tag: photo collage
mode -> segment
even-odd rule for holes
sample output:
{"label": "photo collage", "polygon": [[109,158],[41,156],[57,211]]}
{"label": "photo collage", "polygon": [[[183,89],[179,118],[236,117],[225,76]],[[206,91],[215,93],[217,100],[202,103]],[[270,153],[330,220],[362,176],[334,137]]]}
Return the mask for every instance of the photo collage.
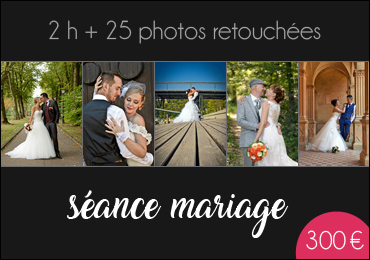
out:
{"label": "photo collage", "polygon": [[67,166],[72,167],[109,166],[235,166],[239,167],[268,166],[369,166],[369,62],[117,62],[110,62],[1,62],[1,166]]}

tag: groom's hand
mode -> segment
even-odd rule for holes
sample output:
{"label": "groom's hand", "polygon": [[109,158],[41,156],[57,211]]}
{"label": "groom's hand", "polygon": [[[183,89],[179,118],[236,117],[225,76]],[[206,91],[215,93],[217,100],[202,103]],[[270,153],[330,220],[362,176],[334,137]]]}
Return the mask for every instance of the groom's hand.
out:
{"label": "groom's hand", "polygon": [[278,125],[276,126],[278,131],[279,135],[282,135],[281,128],[281,127],[282,126]]}

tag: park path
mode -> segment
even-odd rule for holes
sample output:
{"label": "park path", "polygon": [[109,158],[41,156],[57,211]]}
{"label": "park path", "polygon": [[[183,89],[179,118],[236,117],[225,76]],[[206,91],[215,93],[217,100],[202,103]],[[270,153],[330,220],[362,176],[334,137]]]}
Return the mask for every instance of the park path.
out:
{"label": "park path", "polygon": [[3,149],[1,151],[1,166],[59,166],[82,166],[82,146],[66,134],[62,129],[58,127],[58,138],[59,148],[62,159],[55,158],[49,159],[43,159],[31,160],[19,158],[12,158],[4,153],[11,151],[20,144],[26,140],[27,135],[24,130],[21,130],[17,136]]}
{"label": "park path", "polygon": [[234,140],[233,145],[232,143],[228,144],[228,149],[227,151],[229,159],[228,166],[243,166],[244,164],[243,149],[239,147],[239,142],[240,138],[241,128],[237,123],[237,119],[236,114],[231,114],[230,118],[231,120],[229,127],[230,131],[233,136]]}

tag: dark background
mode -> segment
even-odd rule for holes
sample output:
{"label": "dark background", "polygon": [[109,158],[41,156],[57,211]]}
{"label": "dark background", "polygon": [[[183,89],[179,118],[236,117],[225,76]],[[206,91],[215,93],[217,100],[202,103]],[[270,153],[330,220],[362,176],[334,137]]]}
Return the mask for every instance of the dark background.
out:
{"label": "dark background", "polygon": [[[7,258],[163,258],[295,258],[296,243],[303,228],[314,218],[326,212],[341,211],[355,215],[369,225],[369,180],[368,167],[348,168],[344,167],[333,168],[295,167],[289,168],[269,167],[261,169],[238,167],[215,167],[211,168],[195,167],[154,167],[150,170],[139,168],[98,168],[94,167],[78,168],[3,168],[1,170],[1,256]],[[231,198],[231,194],[235,194],[234,203],[235,207],[242,199],[250,199],[253,208],[260,199],[268,199],[271,207],[276,200],[283,198],[288,208],[284,216],[279,221],[269,217],[263,234],[258,239],[252,238],[252,229],[258,220],[253,218],[220,218],[215,214],[213,218],[172,219],[170,215],[172,199],[191,198],[199,202],[203,199],[213,200],[216,195],[221,195],[221,201],[227,204]],[[131,203],[137,198],[143,198],[146,202],[152,199],[157,199],[162,208],[154,219],[110,218],[68,220],[67,215],[73,216],[74,212],[70,207],[69,196],[77,195],[76,204],[82,205],[89,190],[93,192],[89,198],[96,200],[107,199],[113,204],[116,198],[129,198]]]}
{"label": "dark background", "polygon": [[[319,1],[315,2],[308,1],[244,2],[221,1],[205,2],[166,1],[162,2],[124,2],[91,1],[87,2],[5,2],[1,1],[1,61],[145,61],[357,61],[368,60],[369,52],[369,2],[344,1],[332,2]],[[320,27],[321,38],[317,40],[285,40],[279,37],[279,40],[213,40],[213,27],[233,26],[235,22],[238,27],[261,28],[259,27],[275,26],[277,20],[287,31],[292,25],[302,28],[306,26],[313,28]],[[155,39],[139,44],[139,27],[152,27],[153,21],[163,29],[170,26],[177,28],[181,23],[184,28],[192,26],[196,28],[205,27],[207,36],[204,40],[189,40],[185,39],[165,40]],[[126,32],[119,28],[122,20],[128,20],[127,25],[132,29],[132,36],[127,40],[121,40],[119,36],[126,36]],[[68,22],[77,29],[77,40],[73,39],[68,40]],[[59,22],[59,27],[54,36],[61,40],[49,40],[56,27],[55,23],[48,25],[53,19]],[[113,23],[107,24],[111,20],[115,21],[116,28],[112,34],[118,40],[106,40],[113,28]],[[98,32],[91,38],[85,32],[91,29]],[[71,30],[71,36],[75,34]]]}
{"label": "dark background", "polygon": [[[201,167],[175,168],[171,167],[133,168],[98,168],[88,167],[32,168],[1,167],[1,258],[8,258],[260,258],[295,258],[295,248],[300,233],[308,222],[320,214],[332,211],[342,211],[355,215],[369,225],[369,167],[334,167],[326,168],[306,167],[296,168],[273,167],[259,168],[229,167],[205,168]],[[116,2],[112,3],[102,2],[1,2],[1,61],[369,61],[369,2],[364,2],[187,2]],[[208,28],[227,26],[232,27],[234,22],[241,26],[255,27],[275,25],[276,20],[287,29],[294,23],[300,28],[305,26],[320,27],[321,40],[282,40],[272,41],[240,40],[214,41],[209,37],[204,40],[151,40],[139,45],[137,37],[138,27],[151,25],[153,20],[162,27],[182,25]],[[177,219],[170,218],[171,199],[192,198],[198,202],[203,199],[213,200],[216,195],[221,195],[222,202],[227,203],[235,193],[234,205],[243,199],[250,199],[253,207],[260,199],[269,199],[270,207],[278,199],[284,199],[289,209],[279,221],[269,218],[262,236],[257,239],[252,238],[251,231],[258,220],[245,218]],[[69,202],[69,196],[76,195],[78,201],[82,201],[89,190],[93,190],[90,197],[96,201],[103,199],[128,198],[132,201],[139,197],[148,200],[157,198],[162,208],[154,220],[125,218],[111,219],[68,220],[67,215],[73,214]],[[128,20],[133,33],[131,40],[106,41],[113,25],[106,25],[109,20],[117,21],[117,34],[121,20]],[[67,20],[78,29],[78,40],[67,40]],[[48,40],[55,27],[49,25],[50,20],[57,20],[60,26],[56,36],[61,37],[59,41]],[[84,32],[91,27],[99,32],[91,41]]]}

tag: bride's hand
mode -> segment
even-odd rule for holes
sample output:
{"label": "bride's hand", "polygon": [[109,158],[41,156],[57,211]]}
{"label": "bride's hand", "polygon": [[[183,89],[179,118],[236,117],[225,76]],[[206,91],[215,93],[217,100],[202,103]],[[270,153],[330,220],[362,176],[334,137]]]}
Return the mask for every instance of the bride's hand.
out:
{"label": "bride's hand", "polygon": [[243,104],[245,100],[246,96],[244,95],[243,95],[239,98],[238,102],[239,104]]}
{"label": "bride's hand", "polygon": [[112,131],[110,131],[106,130],[107,133],[114,134],[116,137],[117,135],[117,133],[124,132],[125,130],[124,125],[122,120],[121,123],[122,126],[119,126],[115,120],[112,117],[110,121],[109,119],[106,120],[108,124],[105,124],[106,127]]}
{"label": "bride's hand", "polygon": [[94,93],[97,94],[98,90],[103,86],[101,85],[100,85],[102,81],[101,77],[99,76],[97,79],[96,83],[95,84]]}

